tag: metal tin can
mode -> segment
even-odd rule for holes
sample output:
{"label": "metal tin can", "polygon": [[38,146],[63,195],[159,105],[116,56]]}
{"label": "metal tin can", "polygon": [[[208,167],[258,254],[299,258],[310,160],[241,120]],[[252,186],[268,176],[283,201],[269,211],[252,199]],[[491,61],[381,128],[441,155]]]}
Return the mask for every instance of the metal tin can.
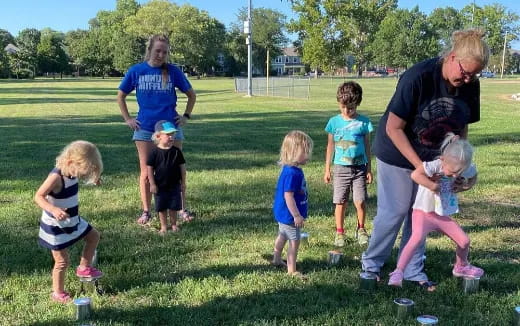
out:
{"label": "metal tin can", "polygon": [[394,300],[394,302],[397,307],[397,311],[396,315],[398,319],[405,319],[409,317],[412,313],[414,304],[414,301],[411,300],[406,298],[398,298]]}
{"label": "metal tin can", "polygon": [[307,246],[309,245],[309,234],[306,232],[302,232],[300,235],[300,240],[302,245]]}
{"label": "metal tin can", "polygon": [[464,277],[462,282],[463,284],[463,291],[465,294],[469,294],[477,292],[479,288],[479,284],[480,278],[478,277]]}
{"label": "metal tin can", "polygon": [[518,307],[515,307],[514,312],[513,325],[516,326],[520,326],[520,306],[516,306]]}
{"label": "metal tin can", "polygon": [[86,320],[90,318],[92,311],[91,298],[87,297],[82,297],[84,298],[78,298],[74,300],[74,304],[76,307],[76,320]]}
{"label": "metal tin can", "polygon": [[329,251],[328,256],[328,263],[331,265],[335,265],[339,263],[343,255],[344,254],[338,251]]}
{"label": "metal tin can", "polygon": [[422,315],[417,317],[417,321],[422,325],[433,325],[438,323],[438,318],[434,316],[430,315]]}
{"label": "metal tin can", "polygon": [[360,278],[360,289],[366,291],[371,291],[375,290],[377,282],[377,278],[375,274],[370,272],[363,272],[359,274]]}

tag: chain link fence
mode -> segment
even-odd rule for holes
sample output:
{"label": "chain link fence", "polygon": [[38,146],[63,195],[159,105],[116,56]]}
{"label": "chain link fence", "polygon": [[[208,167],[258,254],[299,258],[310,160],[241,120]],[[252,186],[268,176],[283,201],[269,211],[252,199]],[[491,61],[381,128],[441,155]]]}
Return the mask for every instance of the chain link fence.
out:
{"label": "chain link fence", "polygon": [[[310,90],[311,86],[309,77],[271,77],[268,79],[265,77],[256,77],[252,79],[252,94],[255,96],[263,96],[284,97],[289,98],[310,99]],[[235,78],[235,92],[247,94],[247,78]]]}

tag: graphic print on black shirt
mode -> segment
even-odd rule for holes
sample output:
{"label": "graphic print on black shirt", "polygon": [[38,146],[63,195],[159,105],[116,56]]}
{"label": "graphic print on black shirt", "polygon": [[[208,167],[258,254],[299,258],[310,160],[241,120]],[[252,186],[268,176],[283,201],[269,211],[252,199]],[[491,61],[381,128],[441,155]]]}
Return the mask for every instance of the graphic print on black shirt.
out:
{"label": "graphic print on black shirt", "polygon": [[470,109],[466,103],[455,98],[447,97],[442,97],[433,100],[420,110],[411,126],[411,131],[409,135],[412,145],[421,158],[431,160],[440,154],[439,148],[447,133],[452,132],[459,136],[470,119]]}

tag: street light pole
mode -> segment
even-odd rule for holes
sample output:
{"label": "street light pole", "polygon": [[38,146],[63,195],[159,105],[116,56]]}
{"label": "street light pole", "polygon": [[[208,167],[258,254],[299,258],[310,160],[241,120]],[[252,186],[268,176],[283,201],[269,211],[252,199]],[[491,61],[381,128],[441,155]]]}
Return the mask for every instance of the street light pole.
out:
{"label": "street light pole", "polygon": [[249,0],[248,13],[247,24],[249,28],[248,31],[247,36],[246,43],[248,46],[248,69],[247,96],[252,96],[252,22],[251,24],[252,18],[251,20],[252,12],[252,0]]}
{"label": "street light pole", "polygon": [[505,35],[504,42],[504,43],[502,59],[501,76],[501,80],[503,77],[504,72],[505,56],[507,40],[507,36],[508,32],[507,30]]}

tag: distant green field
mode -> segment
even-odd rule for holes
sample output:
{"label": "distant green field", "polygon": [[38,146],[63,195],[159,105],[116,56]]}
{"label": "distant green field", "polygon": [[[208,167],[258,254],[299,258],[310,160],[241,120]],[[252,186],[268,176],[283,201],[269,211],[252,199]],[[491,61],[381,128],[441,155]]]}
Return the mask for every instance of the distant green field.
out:
{"label": "distant green field", "polygon": [[[137,184],[138,172],[137,157],[130,130],[123,123],[115,98],[119,79],[103,79],[8,81],[0,80],[0,163],[0,325],[74,325],[74,307],[50,303],[52,259],[48,251],[37,245],[38,223],[41,211],[32,201],[34,193],[49,172],[60,149],[72,140],[83,139],[97,143],[103,156],[105,168],[102,187],[81,186],[81,212],[102,234],[99,250],[99,268],[106,274],[101,283],[106,293],[102,296],[89,292],[94,302],[93,325],[415,325],[415,316],[431,313],[439,318],[439,325],[507,325],[511,323],[514,307],[520,305],[520,103],[511,99],[511,95],[520,92],[520,80],[482,79],[481,122],[471,125],[469,139],[476,149],[475,159],[479,170],[479,183],[474,189],[461,195],[461,213],[456,216],[472,240],[471,261],[486,270],[478,293],[464,296],[459,280],[451,276],[455,245],[445,236],[432,235],[427,242],[427,274],[440,285],[435,293],[426,293],[410,284],[399,290],[381,284],[373,294],[359,291],[360,256],[364,248],[351,241],[344,249],[344,258],[338,266],[327,265],[327,252],[333,248],[334,226],[332,214],[331,187],[322,181],[326,135],[323,129],[329,117],[337,113],[336,88],[342,79],[312,80],[311,100],[259,97],[247,98],[234,92],[232,79],[204,79],[191,81],[198,96],[193,118],[186,127],[185,153],[188,171],[188,203],[199,216],[193,223],[181,225],[181,233],[164,237],[135,224],[140,208]],[[310,277],[305,283],[268,264],[277,228],[271,213],[272,200],[279,169],[276,164],[281,139],[291,129],[303,129],[315,140],[313,159],[305,168],[310,198],[310,216],[305,228],[310,235],[310,244],[299,252],[298,267]],[[395,88],[396,78],[359,79],[365,92],[360,110],[376,125]],[[414,319],[396,321],[393,299],[404,296],[416,302]],[[369,187],[368,228],[370,232],[376,207],[375,184]],[[80,297],[80,284],[70,267],[65,287],[76,297]],[[383,271],[385,282],[396,261],[395,253]],[[356,221],[350,209],[347,226],[351,239]],[[81,246],[71,248],[72,266],[77,265]],[[130,110],[135,113],[137,107],[133,95],[128,98]],[[184,107],[185,97],[180,96],[180,108]]]}

